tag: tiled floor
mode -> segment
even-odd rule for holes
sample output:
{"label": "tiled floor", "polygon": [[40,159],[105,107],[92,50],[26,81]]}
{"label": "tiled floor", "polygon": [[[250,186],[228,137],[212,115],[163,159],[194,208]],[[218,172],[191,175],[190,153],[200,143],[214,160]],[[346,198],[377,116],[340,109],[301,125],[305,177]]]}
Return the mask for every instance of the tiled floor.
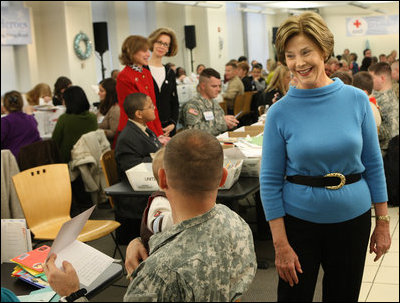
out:
{"label": "tiled floor", "polygon": [[[361,302],[399,302],[399,207],[389,207],[388,212],[391,217],[390,228],[392,239],[392,243],[389,252],[376,262],[373,261],[375,254],[371,254],[367,253],[363,279],[359,300]],[[372,220],[372,231],[375,224],[375,217]]]}

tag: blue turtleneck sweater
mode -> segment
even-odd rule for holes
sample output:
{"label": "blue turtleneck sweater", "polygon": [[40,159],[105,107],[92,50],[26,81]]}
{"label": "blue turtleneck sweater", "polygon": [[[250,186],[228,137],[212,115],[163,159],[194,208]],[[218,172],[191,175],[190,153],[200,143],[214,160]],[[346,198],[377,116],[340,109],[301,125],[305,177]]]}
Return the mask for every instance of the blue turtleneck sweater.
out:
{"label": "blue turtleneck sweater", "polygon": [[[381,154],[374,119],[367,95],[359,89],[346,85],[336,77],[333,83],[323,87],[314,89],[298,89],[291,87],[286,95],[271,107],[268,112],[265,126],[260,176],[261,197],[267,220],[283,217],[286,213],[295,217],[315,223],[336,223],[352,219],[366,212],[371,207],[371,203],[387,202],[386,185]],[[362,180],[346,185],[337,190],[307,186],[291,183],[285,180],[285,175],[321,176],[333,172],[338,172],[345,175],[357,173],[362,173]]]}

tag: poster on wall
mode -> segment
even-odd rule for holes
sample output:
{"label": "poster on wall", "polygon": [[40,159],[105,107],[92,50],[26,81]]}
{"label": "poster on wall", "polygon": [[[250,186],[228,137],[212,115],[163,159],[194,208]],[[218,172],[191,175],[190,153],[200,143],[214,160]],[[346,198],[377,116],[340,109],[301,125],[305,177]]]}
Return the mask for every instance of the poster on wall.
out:
{"label": "poster on wall", "polygon": [[399,33],[399,15],[387,15],[385,16],[380,16],[358,17],[346,18],[347,30],[347,36],[357,36],[380,35],[391,35]]}
{"label": "poster on wall", "polygon": [[1,45],[23,45],[32,43],[31,30],[29,9],[22,6],[16,6],[11,4],[11,1],[7,1],[10,5],[1,7]]}

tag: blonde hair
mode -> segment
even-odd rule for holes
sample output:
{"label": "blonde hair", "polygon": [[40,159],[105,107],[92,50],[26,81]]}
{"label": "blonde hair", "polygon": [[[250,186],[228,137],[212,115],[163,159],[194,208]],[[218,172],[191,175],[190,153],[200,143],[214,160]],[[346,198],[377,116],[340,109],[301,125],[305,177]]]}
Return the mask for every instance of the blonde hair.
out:
{"label": "blonde hair", "polygon": [[306,12],[298,16],[290,16],[279,28],[276,35],[276,47],[278,59],[282,64],[286,65],[285,50],[288,41],[294,36],[303,34],[313,41],[320,49],[324,55],[324,61],[326,62],[333,53],[334,43],[334,39],[333,35],[320,15],[313,12]]}
{"label": "blonde hair", "polygon": [[270,82],[265,91],[267,92],[271,91],[275,89],[279,91],[283,94],[285,95],[287,93],[288,89],[288,85],[286,86],[283,81],[286,75],[289,71],[288,67],[283,65],[280,65],[275,69],[274,74]]}
{"label": "blonde hair", "polygon": [[46,96],[52,97],[51,89],[49,85],[44,83],[39,83],[32,89],[26,93],[26,98],[30,106],[31,105],[39,105],[39,98]]}
{"label": "blonde hair", "polygon": [[133,58],[135,54],[139,51],[146,51],[151,48],[149,47],[151,46],[148,39],[142,36],[136,35],[132,35],[128,37],[127,37],[123,43],[121,49],[121,54],[119,57],[119,59],[122,65],[129,65],[134,64],[134,60]]}
{"label": "blonde hair", "polygon": [[159,169],[164,167],[163,163],[164,157],[165,148],[163,147],[157,151],[154,155],[152,162],[152,168],[153,174],[157,182],[158,183],[159,183],[158,172]]}
{"label": "blonde hair", "polygon": [[178,50],[178,45],[176,36],[175,32],[171,29],[167,28],[159,28],[151,33],[148,38],[149,39],[150,47],[150,51],[153,51],[153,48],[154,44],[158,39],[161,35],[165,35],[169,36],[171,40],[169,48],[167,54],[164,56],[170,57],[174,56],[177,54]]}

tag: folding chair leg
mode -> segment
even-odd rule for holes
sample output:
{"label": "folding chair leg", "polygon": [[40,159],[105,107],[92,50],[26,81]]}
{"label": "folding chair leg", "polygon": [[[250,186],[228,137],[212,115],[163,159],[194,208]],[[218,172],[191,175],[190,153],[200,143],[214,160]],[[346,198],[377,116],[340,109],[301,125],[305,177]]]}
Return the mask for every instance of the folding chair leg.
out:
{"label": "folding chair leg", "polygon": [[113,257],[114,258],[116,254],[117,249],[122,259],[123,263],[123,271],[125,274],[125,259],[119,246],[113,233],[111,232],[110,234],[112,237],[114,241],[116,246],[115,246],[114,250]]}

